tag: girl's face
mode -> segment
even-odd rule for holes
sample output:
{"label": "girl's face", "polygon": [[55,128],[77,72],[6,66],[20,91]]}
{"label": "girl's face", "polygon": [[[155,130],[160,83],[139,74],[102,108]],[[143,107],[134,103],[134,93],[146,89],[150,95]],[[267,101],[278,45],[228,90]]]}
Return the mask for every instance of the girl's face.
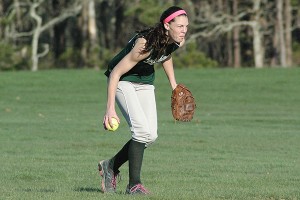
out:
{"label": "girl's face", "polygon": [[187,32],[188,26],[188,20],[187,16],[183,15],[182,15],[174,18],[174,21],[169,22],[164,24],[166,31],[167,29],[167,34],[173,42],[174,41],[178,43],[182,42],[184,39]]}

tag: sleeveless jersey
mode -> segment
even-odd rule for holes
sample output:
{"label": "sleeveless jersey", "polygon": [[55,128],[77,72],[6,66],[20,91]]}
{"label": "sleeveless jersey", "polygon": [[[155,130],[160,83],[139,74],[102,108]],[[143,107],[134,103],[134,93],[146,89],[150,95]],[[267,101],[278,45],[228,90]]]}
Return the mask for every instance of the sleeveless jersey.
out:
{"label": "sleeveless jersey", "polygon": [[[165,61],[169,56],[170,54],[176,50],[179,46],[180,45],[176,43],[172,43],[167,46],[165,53],[160,58],[156,58],[157,52],[153,51],[151,51],[150,55],[145,59],[137,63],[133,68],[123,75],[121,76],[120,80],[123,81],[127,81],[139,83],[149,84],[153,84],[155,77],[155,73],[154,64],[157,63]],[[110,61],[108,65],[108,69],[106,70],[105,75],[108,77],[115,66],[131,51],[135,44],[137,39],[144,36],[137,34],[127,43],[127,44],[124,49],[120,52]]]}

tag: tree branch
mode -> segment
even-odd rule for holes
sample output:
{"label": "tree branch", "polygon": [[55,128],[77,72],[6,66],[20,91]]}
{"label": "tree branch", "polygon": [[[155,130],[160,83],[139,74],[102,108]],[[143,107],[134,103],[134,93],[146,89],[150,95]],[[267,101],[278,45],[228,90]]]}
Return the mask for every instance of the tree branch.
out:
{"label": "tree branch", "polygon": [[49,50],[49,44],[43,44],[44,50],[44,51],[38,54],[37,53],[37,57],[40,57],[38,58],[43,57],[48,54]]}
{"label": "tree branch", "polygon": [[[69,17],[79,14],[82,8],[82,5],[80,4],[78,5],[73,5],[75,6],[66,10],[65,10],[63,14],[51,20],[47,23],[45,25],[41,26],[40,32],[44,32],[46,30],[50,28],[56,24],[61,22],[68,18]],[[41,17],[36,14],[35,9],[45,0],[41,0],[37,2],[33,4],[33,5],[31,8],[30,15],[38,22],[42,20]],[[32,30],[28,32],[24,32],[10,33],[9,37],[11,38],[28,37],[33,35],[35,31],[36,30]]]}
{"label": "tree branch", "polygon": [[11,38],[15,38],[14,39],[22,37],[28,37],[33,35],[34,31],[30,31],[28,32],[24,32],[16,33],[12,33],[8,36]]}
{"label": "tree branch", "polygon": [[189,40],[188,38],[187,43],[190,42],[199,37],[206,37],[204,38],[210,37],[214,35],[215,35],[231,31],[234,28],[238,26],[255,26],[256,22],[254,21],[236,21],[238,22],[233,22],[225,24],[220,24],[216,25],[213,29],[209,30],[201,31],[203,32],[198,32],[189,36]]}
{"label": "tree branch", "polygon": [[80,13],[81,9],[82,9],[82,5],[77,5],[77,6],[70,8],[64,11],[64,13],[57,17],[53,19],[41,27],[41,32],[42,32],[50,28],[56,24],[61,22],[68,18],[69,17],[74,16]]}

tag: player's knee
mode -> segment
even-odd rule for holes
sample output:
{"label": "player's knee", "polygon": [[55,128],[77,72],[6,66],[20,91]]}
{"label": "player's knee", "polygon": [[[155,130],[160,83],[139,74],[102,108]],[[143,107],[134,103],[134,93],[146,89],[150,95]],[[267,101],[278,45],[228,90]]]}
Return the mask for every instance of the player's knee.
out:
{"label": "player's knee", "polygon": [[151,137],[149,139],[151,143],[154,143],[158,137],[158,135],[156,133],[155,135],[151,135]]}
{"label": "player's knee", "polygon": [[148,147],[154,143],[158,137],[157,133],[153,134],[152,133],[148,139],[147,144],[146,142],[146,147]]}
{"label": "player's knee", "polygon": [[158,136],[156,127],[155,129],[146,127],[148,126],[143,126],[141,127],[132,129],[132,138],[136,141],[138,141],[146,144],[146,147],[151,146],[149,145],[153,144],[156,140]]}

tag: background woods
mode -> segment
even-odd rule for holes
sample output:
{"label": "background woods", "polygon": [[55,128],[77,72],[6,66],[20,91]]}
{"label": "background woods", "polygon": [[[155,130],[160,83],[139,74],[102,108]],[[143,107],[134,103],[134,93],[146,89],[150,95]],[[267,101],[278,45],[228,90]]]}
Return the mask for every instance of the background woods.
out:
{"label": "background woods", "polygon": [[201,0],[186,0],[182,1],[174,0],[163,1],[155,0],[76,0],[72,1],[66,0],[0,0],[0,70],[9,70],[29,69],[35,71],[39,69],[58,68],[106,68],[106,64],[116,52],[120,50],[133,34],[135,30],[151,26],[158,22],[161,12],[171,5],[178,5],[187,10],[190,22],[187,43],[180,51],[176,52],[176,67],[181,68],[220,67],[254,67],[258,68],[279,66],[288,67],[300,65],[300,2],[296,0],[247,0],[243,1],[237,0],[219,0],[215,1]]}

